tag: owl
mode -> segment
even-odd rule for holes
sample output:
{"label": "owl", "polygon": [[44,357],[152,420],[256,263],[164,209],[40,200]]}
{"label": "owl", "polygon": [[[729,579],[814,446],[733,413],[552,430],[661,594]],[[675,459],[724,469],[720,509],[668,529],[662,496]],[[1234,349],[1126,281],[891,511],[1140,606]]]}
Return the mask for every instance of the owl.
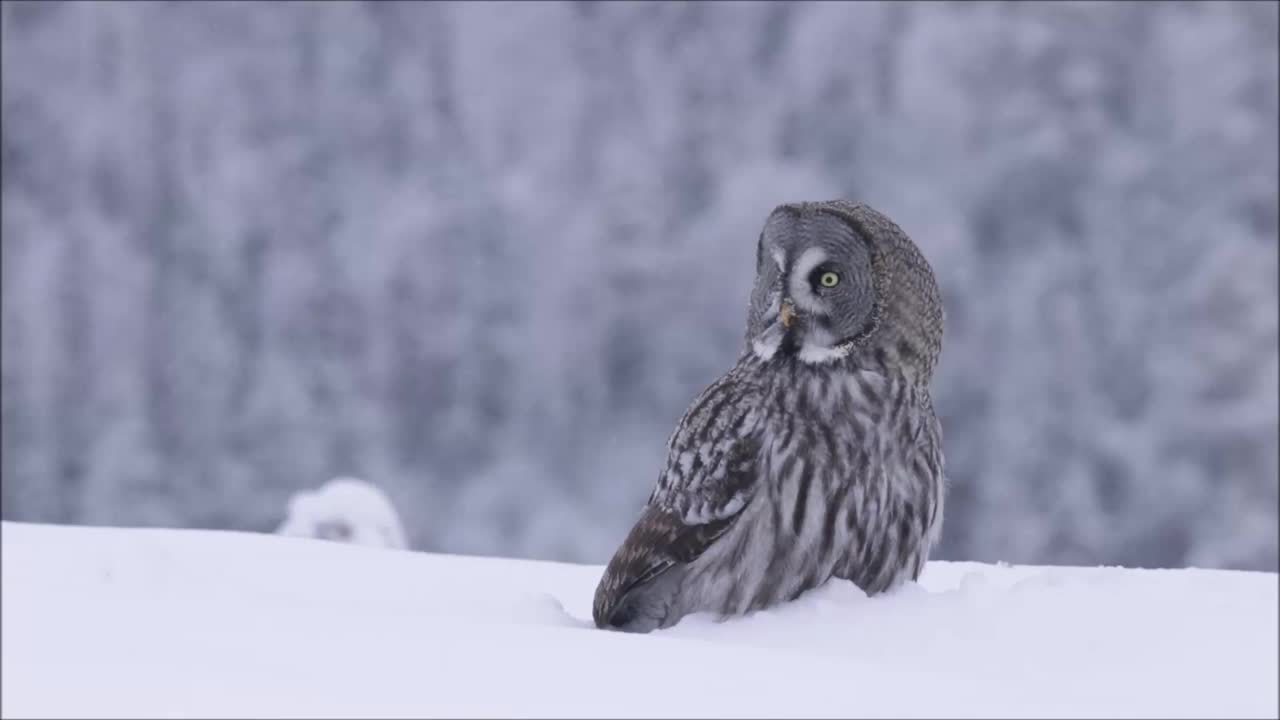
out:
{"label": "owl", "polygon": [[672,626],[689,613],[708,612],[725,619],[788,601],[834,577],[849,580],[871,596],[918,576],[941,531],[944,491],[941,430],[928,389],[941,348],[945,317],[932,268],[897,224],[866,204],[838,201],[783,204],[771,212],[759,237],[744,347],[735,365],[693,401],[669,439],[666,465],[639,518],[607,566],[594,596],[593,615],[597,627],[641,633]]}

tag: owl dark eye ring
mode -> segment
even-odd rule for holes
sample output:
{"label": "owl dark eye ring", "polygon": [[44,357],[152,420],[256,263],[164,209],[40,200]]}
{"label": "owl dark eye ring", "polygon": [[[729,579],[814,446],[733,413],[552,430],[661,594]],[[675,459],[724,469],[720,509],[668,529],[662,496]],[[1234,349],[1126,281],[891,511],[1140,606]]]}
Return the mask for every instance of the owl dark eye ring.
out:
{"label": "owl dark eye ring", "polygon": [[840,275],[834,271],[819,269],[815,270],[811,277],[811,284],[815,286],[828,289],[833,288],[839,284],[840,280]]}

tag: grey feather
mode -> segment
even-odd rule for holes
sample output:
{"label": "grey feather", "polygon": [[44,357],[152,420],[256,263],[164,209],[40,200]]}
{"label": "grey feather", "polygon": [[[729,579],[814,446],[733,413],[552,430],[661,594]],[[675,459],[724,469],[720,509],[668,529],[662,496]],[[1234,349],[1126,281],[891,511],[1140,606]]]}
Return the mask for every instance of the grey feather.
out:
{"label": "grey feather", "polygon": [[927,388],[941,349],[944,318],[934,274],[917,248],[895,223],[866,205],[836,201],[782,205],[771,213],[759,240],[757,276],[748,316],[746,346],[736,365],[695,399],[671,436],[666,464],[643,512],[607,567],[597,589],[593,609],[596,625],[640,632],[670,626],[689,613],[741,614],[789,600],[833,577],[851,581],[871,595],[918,577],[940,532],[944,494],[941,432]]}

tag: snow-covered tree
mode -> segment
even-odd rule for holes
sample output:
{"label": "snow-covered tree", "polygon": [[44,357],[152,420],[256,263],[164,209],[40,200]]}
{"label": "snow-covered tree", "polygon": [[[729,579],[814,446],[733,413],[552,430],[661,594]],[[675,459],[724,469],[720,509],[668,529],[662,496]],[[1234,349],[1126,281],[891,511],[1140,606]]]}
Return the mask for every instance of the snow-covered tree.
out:
{"label": "snow-covered tree", "polygon": [[1277,15],[1275,3],[75,3],[3,2],[2,282],[0,308],[3,516],[7,519],[272,530],[289,497],[319,477],[374,477],[398,502],[416,548],[604,561],[657,475],[667,436],[689,400],[730,363],[740,346],[756,236],[769,209],[786,200],[856,196],[884,210],[911,234],[935,266],[948,312],[948,332],[935,388],[952,484],[941,556],[990,560],[1275,567],[1277,556]]}

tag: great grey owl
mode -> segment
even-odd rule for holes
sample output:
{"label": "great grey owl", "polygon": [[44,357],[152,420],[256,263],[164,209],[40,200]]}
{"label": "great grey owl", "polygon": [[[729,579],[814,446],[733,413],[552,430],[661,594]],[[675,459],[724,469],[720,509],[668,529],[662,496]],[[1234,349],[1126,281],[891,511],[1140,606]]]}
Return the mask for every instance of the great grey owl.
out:
{"label": "great grey owl", "polygon": [[941,529],[944,489],[941,429],[930,400],[929,383],[941,349],[944,320],[938,288],[928,262],[897,224],[865,204],[839,201],[783,204],[771,212],[759,237],[744,349],[735,366],[694,400],[669,440],[667,463],[639,519],[609,563],[594,595],[593,616],[598,627],[644,632],[673,625],[688,613],[742,614],[794,598],[833,577],[850,580],[871,596],[918,576]]}

